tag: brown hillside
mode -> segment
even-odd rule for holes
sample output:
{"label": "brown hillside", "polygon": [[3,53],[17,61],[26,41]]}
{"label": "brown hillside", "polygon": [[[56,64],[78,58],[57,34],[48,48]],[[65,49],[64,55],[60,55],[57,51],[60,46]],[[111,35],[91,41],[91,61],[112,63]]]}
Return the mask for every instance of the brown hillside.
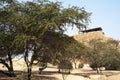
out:
{"label": "brown hillside", "polygon": [[106,37],[102,31],[95,31],[93,32],[83,33],[76,35],[73,36],[75,40],[78,40],[76,41],[81,42],[85,44],[86,46],[90,40],[95,39],[100,39],[104,41],[106,41],[111,39],[113,38]]}

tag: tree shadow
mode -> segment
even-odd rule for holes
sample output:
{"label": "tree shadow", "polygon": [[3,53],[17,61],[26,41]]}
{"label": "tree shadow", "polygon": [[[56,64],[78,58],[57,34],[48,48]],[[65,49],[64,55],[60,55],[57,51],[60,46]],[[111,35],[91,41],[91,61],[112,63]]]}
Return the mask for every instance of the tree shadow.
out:
{"label": "tree shadow", "polygon": [[59,74],[58,71],[43,71],[41,75],[43,74],[44,75],[50,75]]}
{"label": "tree shadow", "polygon": [[49,76],[38,75],[34,75],[34,77],[33,75],[31,79],[34,80],[59,80],[59,79],[55,77]]}
{"label": "tree shadow", "polygon": [[105,70],[98,74],[95,70],[83,70],[82,72],[76,73],[71,73],[71,75],[83,76],[84,77],[89,78],[90,75],[105,75],[107,77],[114,75],[116,75],[120,74],[120,71],[109,71]]}
{"label": "tree shadow", "polygon": [[[59,74],[57,71],[43,71],[42,74],[39,74],[38,71],[33,71],[32,74],[31,79],[34,80],[60,80],[57,78],[50,75]],[[16,77],[9,77],[1,73],[0,74],[0,80],[24,80],[22,79],[27,80],[27,72],[23,71],[15,71]]]}
{"label": "tree shadow", "polygon": [[71,75],[82,76],[87,78],[91,75],[98,75],[95,73],[71,73]]}

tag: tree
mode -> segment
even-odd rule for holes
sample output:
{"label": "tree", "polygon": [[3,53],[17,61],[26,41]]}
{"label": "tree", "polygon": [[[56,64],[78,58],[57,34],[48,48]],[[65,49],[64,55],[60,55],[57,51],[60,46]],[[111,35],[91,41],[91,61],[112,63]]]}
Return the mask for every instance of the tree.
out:
{"label": "tree", "polygon": [[119,66],[119,61],[117,61],[118,58],[117,57],[119,53],[118,46],[119,45],[118,41],[111,39],[110,39],[106,41],[104,41],[100,39],[94,39],[90,41],[89,45],[90,45],[89,49],[85,55],[85,59],[87,59],[87,63],[88,61],[90,65],[93,69],[97,70],[97,73],[100,73],[101,72],[100,67],[105,67],[107,69],[118,69],[119,68],[118,64]]}
{"label": "tree", "polygon": [[77,67],[77,62],[81,60],[82,63],[82,57],[86,50],[86,46],[82,43],[79,42],[75,40],[73,40],[70,45],[69,44],[66,50],[71,54],[68,54],[71,62],[73,62],[75,66],[75,70]]}
{"label": "tree", "polygon": [[11,34],[6,34],[2,32],[0,32],[0,37],[1,35],[0,42],[0,63],[4,65],[8,70],[9,73],[7,73],[1,70],[0,71],[1,72],[11,77],[15,76],[13,68],[12,58],[12,54],[11,56],[13,50],[12,50],[11,46],[12,38]]}
{"label": "tree", "polygon": [[119,61],[120,59],[119,56],[120,58],[119,53],[120,55],[119,46],[119,42],[116,40],[111,39],[107,41],[107,45],[106,48],[108,48],[106,52],[107,52],[106,57],[105,64],[105,68],[108,70],[120,70],[120,65],[119,67],[120,61]]}
{"label": "tree", "polygon": [[63,80],[66,80],[67,75],[70,74],[70,70],[74,67],[72,67],[72,63],[68,60],[63,60],[65,59],[61,60],[58,66],[58,67],[61,71],[62,72],[62,76]]}
{"label": "tree", "polygon": [[[46,59],[49,59],[45,61],[50,63],[51,63],[55,65],[59,66],[60,62],[64,59],[65,60],[70,60],[70,55],[69,57],[70,54],[68,50],[67,49],[67,48],[73,41],[74,40],[73,37],[70,37],[64,34],[61,34],[57,32],[49,32],[45,34],[43,39],[43,43],[42,41],[44,48],[45,49],[41,52],[43,52],[42,57],[44,56],[47,57]],[[43,60],[44,62],[45,60],[44,58]],[[39,57],[40,59],[42,58],[40,57]]]}
{"label": "tree", "polygon": [[99,73],[100,73],[100,67],[103,67],[104,64],[103,64],[105,60],[106,55],[105,57],[105,55],[106,51],[105,53],[106,49],[106,45],[107,45],[103,40],[99,39],[94,39],[90,41],[89,44],[90,45],[89,49],[86,54],[85,56],[85,60],[86,58],[92,68],[98,71],[96,72]]}
{"label": "tree", "polygon": [[[52,52],[51,50],[52,54],[54,50],[58,55],[58,51],[62,48],[59,49],[55,47],[53,48],[52,43],[52,42],[49,41],[47,42],[43,40],[49,38],[45,35],[53,33],[53,35],[55,34],[59,34],[55,36],[60,38],[58,38],[59,40],[62,36],[63,37],[62,40],[65,40],[66,37],[64,37],[64,31],[66,31],[66,26],[75,26],[80,29],[82,28],[86,28],[87,22],[88,24],[90,14],[83,9],[84,8],[79,8],[74,6],[69,8],[63,8],[60,2],[41,1],[37,0],[39,1],[31,2],[20,3],[14,4],[15,5],[4,9],[12,12],[11,17],[7,18],[8,21],[4,21],[7,22],[13,26],[15,27],[11,29],[15,30],[14,31],[14,39],[11,46],[12,46],[12,49],[14,49],[13,53],[17,55],[18,54],[24,54],[24,58],[27,66],[28,72],[28,80],[30,80],[32,70],[32,66],[34,61],[36,58],[36,57],[40,56],[47,51],[48,53],[48,50],[53,49]],[[58,45],[55,46],[59,47],[59,43],[55,40],[54,42],[58,44]],[[30,53],[32,53],[31,57],[29,60]],[[48,44],[49,45],[44,45],[44,44]],[[48,57],[49,55],[45,56]],[[50,57],[52,57],[51,54]],[[1,17],[3,18],[2,15]],[[2,18],[1,21],[2,23]],[[51,35],[50,37],[52,37]]]}
{"label": "tree", "polygon": [[1,5],[0,14],[0,63],[4,65],[8,70],[8,73],[5,72],[1,70],[0,71],[1,72],[11,77],[14,77],[15,76],[14,72],[12,59],[13,49],[11,46],[15,36],[14,31],[14,25],[9,22],[9,18],[11,18],[11,14],[14,13],[12,11],[8,11],[8,9],[9,7],[14,5],[15,2],[13,1],[10,2],[6,0],[1,0],[0,3],[1,1],[0,7]]}

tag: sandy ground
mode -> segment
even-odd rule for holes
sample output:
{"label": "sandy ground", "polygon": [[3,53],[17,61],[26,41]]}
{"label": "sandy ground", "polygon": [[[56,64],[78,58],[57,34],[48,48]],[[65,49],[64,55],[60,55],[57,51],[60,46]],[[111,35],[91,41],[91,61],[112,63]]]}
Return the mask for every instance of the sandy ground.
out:
{"label": "sandy ground", "polygon": [[[71,71],[71,74],[64,75],[65,80],[120,80],[120,71],[103,71],[102,74],[96,74],[96,71],[95,71],[88,69],[75,69]],[[38,68],[36,67],[34,67],[32,75],[32,80],[63,80],[63,75],[59,73],[58,74],[58,70],[57,68],[52,66],[47,66],[49,67],[45,69],[42,73],[43,74],[39,74]],[[17,77],[12,78],[8,77],[4,76],[6,75],[0,74],[0,80],[26,80],[27,78],[26,79],[27,75],[26,72],[22,71],[16,71]]]}
{"label": "sandy ground", "polygon": [[[49,65],[45,70],[43,70],[42,74],[39,74],[38,67],[34,66],[33,69],[32,78],[31,76],[32,80],[63,80],[63,78],[64,76],[65,80],[120,80],[120,71],[103,71],[102,74],[97,74],[96,71],[94,71],[89,68],[85,67],[81,69],[73,69],[71,72],[71,74],[66,74],[63,76],[62,74],[58,73],[58,70],[56,66]],[[20,66],[21,65],[22,64],[16,64],[15,63],[16,68],[15,66],[15,72],[17,75],[17,77],[11,78],[6,76],[2,74],[0,74],[0,80],[27,80],[27,71],[26,73],[27,69],[25,68],[25,64],[24,66]],[[4,67],[0,67],[1,70],[3,68],[4,70]],[[18,66],[16,65],[19,65],[19,68]]]}

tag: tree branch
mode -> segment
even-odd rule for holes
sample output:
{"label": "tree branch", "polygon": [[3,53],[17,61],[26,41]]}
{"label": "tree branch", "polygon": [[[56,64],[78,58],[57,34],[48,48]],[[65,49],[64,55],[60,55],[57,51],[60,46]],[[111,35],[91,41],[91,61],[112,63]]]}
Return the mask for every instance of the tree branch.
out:
{"label": "tree branch", "polygon": [[14,77],[12,75],[4,71],[0,70],[0,73],[4,74],[10,77]]}
{"label": "tree branch", "polygon": [[8,64],[7,64],[5,60],[1,59],[0,58],[0,63],[7,67],[8,71],[10,68]]}

